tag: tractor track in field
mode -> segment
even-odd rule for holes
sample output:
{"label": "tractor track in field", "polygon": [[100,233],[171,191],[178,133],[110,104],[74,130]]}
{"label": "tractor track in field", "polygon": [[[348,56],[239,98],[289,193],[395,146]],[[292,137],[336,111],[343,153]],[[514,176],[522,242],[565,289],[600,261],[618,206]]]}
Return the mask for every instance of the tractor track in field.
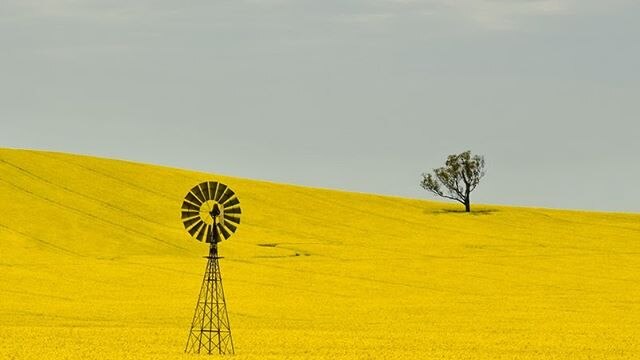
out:
{"label": "tractor track in field", "polygon": [[[455,233],[466,236],[473,236],[477,235],[475,232],[460,230],[461,229],[437,226],[431,223],[426,223],[415,221],[408,219],[390,216],[377,213],[361,209],[360,208],[333,201],[329,201],[317,195],[308,194],[297,190],[292,190],[292,191],[309,198],[315,199],[316,201],[323,202],[331,206],[336,206],[373,217],[378,217],[400,223],[404,223],[408,225],[420,228],[427,227],[432,229],[436,229],[450,233]],[[528,245],[537,245],[537,242],[525,240],[520,240],[504,236],[500,236],[492,235],[493,238],[498,239],[517,242]]]}
{"label": "tractor track in field", "polygon": [[[273,268],[281,270],[318,275],[328,277],[348,279],[361,281],[378,284],[383,284],[431,291],[440,293],[461,294],[465,294],[464,292],[458,290],[430,287],[423,284],[410,284],[402,282],[371,278],[370,277],[351,275],[342,275],[334,273],[302,269],[263,263],[248,260],[234,259],[227,259],[229,261]],[[465,293],[468,295],[474,295],[474,293]]]}
{"label": "tractor track in field", "polygon": [[63,204],[46,196],[38,194],[30,190],[20,186],[12,182],[2,178],[0,178],[0,182],[4,183],[22,192],[43,200],[56,206],[76,213],[91,219],[120,229],[126,232],[130,233],[162,243],[180,250],[184,252],[188,252],[188,249],[165,240],[131,228],[116,222],[108,220],[85,211],[68,205]]}
{"label": "tractor track in field", "polygon": [[0,223],[0,228],[4,229],[35,241],[47,247],[63,252],[76,256],[83,257],[87,257],[87,256],[65,248],[52,243],[34,236],[14,229],[10,227]]}
{"label": "tractor track in field", "polygon": [[161,192],[155,191],[147,187],[142,186],[138,184],[131,182],[105,172],[71,161],[66,161],[54,156],[43,153],[37,153],[37,155],[48,158],[53,160],[81,168],[88,171],[124,184],[131,188],[134,188],[141,191],[161,197],[167,200],[173,201],[177,200],[173,197]]}
{"label": "tractor track in field", "polygon": [[138,214],[92,196],[79,192],[68,187],[51,181],[24,168],[10,162],[4,159],[0,159],[1,162],[19,171],[29,177],[36,180],[58,188],[70,193],[100,204],[104,206],[142,220],[164,227],[169,228],[168,224],[161,223],[144,217]]}

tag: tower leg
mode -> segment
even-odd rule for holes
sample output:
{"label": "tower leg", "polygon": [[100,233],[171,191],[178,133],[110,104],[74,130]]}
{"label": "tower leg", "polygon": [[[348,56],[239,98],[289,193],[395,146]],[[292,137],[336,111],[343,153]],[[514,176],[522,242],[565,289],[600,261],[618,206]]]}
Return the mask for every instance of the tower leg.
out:
{"label": "tower leg", "polygon": [[209,354],[217,353],[222,355],[227,354],[234,354],[234,349],[224,293],[219,263],[217,253],[212,252],[207,258],[207,264],[201,287],[198,301],[196,305],[192,322],[185,350],[188,353],[198,353],[205,352]]}

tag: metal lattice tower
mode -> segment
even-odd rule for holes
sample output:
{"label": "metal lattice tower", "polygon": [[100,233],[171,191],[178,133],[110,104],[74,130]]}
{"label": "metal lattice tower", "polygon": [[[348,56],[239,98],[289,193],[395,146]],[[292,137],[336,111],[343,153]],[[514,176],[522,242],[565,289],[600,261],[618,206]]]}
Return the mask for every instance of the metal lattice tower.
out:
{"label": "metal lattice tower", "polygon": [[208,259],[201,287],[198,301],[196,305],[189,335],[185,349],[185,352],[197,353],[205,352],[209,354],[234,354],[234,349],[224,293],[217,251],[217,247],[212,243],[210,254],[206,258]]}
{"label": "metal lattice tower", "polygon": [[234,354],[234,348],[221,275],[217,245],[222,239],[226,239],[235,232],[240,221],[240,212],[239,201],[234,192],[225,185],[217,182],[204,182],[194,187],[186,196],[182,206],[182,218],[186,230],[199,241],[204,241],[210,244],[209,253],[206,257],[207,263],[185,350],[186,353],[229,354]]}

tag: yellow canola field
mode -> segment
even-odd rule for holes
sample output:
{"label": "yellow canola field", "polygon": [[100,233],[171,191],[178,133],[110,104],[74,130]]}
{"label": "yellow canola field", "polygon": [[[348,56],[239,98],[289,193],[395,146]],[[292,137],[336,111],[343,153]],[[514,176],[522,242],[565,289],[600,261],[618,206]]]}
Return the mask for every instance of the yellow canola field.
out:
{"label": "yellow canola field", "polygon": [[193,185],[206,180],[224,181],[237,192],[243,209],[242,222],[237,232],[220,246],[221,263],[237,359],[640,359],[640,214],[584,212],[483,205],[472,214],[461,213],[455,204],[293,186],[114,160],[47,152],[0,149],[0,359],[187,359],[202,357],[182,354],[205,265],[207,246],[190,238],[181,225],[179,210],[184,195]]}

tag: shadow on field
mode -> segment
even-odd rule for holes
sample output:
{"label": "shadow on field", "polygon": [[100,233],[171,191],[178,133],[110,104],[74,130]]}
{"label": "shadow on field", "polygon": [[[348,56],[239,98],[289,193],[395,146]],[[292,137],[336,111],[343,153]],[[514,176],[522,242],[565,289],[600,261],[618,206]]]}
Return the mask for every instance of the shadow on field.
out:
{"label": "shadow on field", "polygon": [[435,215],[441,214],[456,213],[472,215],[475,216],[490,215],[500,210],[494,209],[482,209],[474,210],[472,209],[470,213],[466,213],[464,209],[438,209],[436,210],[430,209],[423,211],[428,214],[437,214]]}

